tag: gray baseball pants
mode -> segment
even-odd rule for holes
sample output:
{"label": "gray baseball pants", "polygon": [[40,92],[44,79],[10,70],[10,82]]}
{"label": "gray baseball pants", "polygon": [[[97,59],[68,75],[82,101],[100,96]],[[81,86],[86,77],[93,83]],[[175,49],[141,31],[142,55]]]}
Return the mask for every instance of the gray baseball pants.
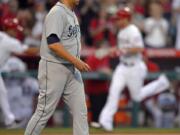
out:
{"label": "gray baseball pants", "polygon": [[40,134],[42,130],[45,126],[48,120],[52,115],[55,110],[58,103],[61,97],[62,97],[65,103],[66,103],[73,118],[73,135],[89,135],[87,119],[87,109],[86,105],[85,100],[84,88],[80,72],[71,65],[64,66],[64,65],[40,59],[38,77],[39,81],[40,93],[38,99],[38,104],[35,112],[28,124],[25,133],[25,135],[40,135]]}

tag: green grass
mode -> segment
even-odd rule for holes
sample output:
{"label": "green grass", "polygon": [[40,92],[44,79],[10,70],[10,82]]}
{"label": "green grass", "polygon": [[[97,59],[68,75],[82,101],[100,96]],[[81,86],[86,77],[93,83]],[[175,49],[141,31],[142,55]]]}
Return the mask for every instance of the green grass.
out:
{"label": "green grass", "polygon": [[180,133],[180,128],[167,129],[163,129],[151,128],[122,128],[118,129],[115,129],[114,133],[115,132],[130,133]]}
{"label": "green grass", "polygon": [[[180,133],[180,128],[168,129],[163,129],[147,128],[117,128],[112,132],[115,133],[157,133],[161,134],[166,133]],[[43,133],[49,134],[58,133],[58,134],[65,133],[69,134],[72,133],[72,129],[70,128],[47,128],[43,130]],[[18,134],[22,134],[23,135],[24,130],[20,129],[6,130],[8,129],[0,129],[0,135],[12,134],[14,135]],[[91,128],[90,131],[90,133],[102,133],[102,134],[106,132],[101,129],[95,129]]]}

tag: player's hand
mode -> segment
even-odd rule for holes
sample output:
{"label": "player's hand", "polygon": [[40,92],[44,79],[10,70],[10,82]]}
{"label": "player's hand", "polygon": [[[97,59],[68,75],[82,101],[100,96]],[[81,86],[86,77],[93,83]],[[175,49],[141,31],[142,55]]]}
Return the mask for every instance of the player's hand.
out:
{"label": "player's hand", "polygon": [[117,47],[113,47],[109,49],[109,56],[111,57],[115,57],[119,56],[118,52],[119,54],[119,49]]}
{"label": "player's hand", "polygon": [[119,48],[119,53],[123,55],[127,54],[128,53],[128,49],[126,48],[121,48],[120,50]]}
{"label": "player's hand", "polygon": [[90,66],[81,60],[80,59],[76,59],[73,64],[74,64],[75,67],[79,70],[83,72],[86,72],[91,70]]}

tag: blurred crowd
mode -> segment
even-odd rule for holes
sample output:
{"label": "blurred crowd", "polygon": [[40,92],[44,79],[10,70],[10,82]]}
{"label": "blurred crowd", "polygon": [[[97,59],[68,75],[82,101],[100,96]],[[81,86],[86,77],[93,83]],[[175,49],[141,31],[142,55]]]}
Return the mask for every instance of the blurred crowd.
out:
{"label": "blurred crowd", "polygon": [[[77,9],[76,12],[79,18],[81,28],[83,45],[92,46],[96,46],[96,43],[103,40],[105,44],[112,46],[116,45],[116,38],[117,28],[113,24],[112,17],[117,10],[121,6],[128,5],[132,11],[133,17],[132,21],[138,26],[143,34],[145,43],[147,47],[154,48],[164,48],[168,47],[180,49],[178,44],[179,28],[179,8],[175,1],[169,0],[81,0],[80,5]],[[42,32],[43,21],[46,14],[49,10],[58,0],[2,0],[0,7],[0,12],[1,20],[8,17],[16,17],[20,20],[21,24],[24,28],[24,33],[19,35],[19,39],[24,41],[27,44],[33,46],[39,46]]]}
{"label": "blurred crowd", "polygon": [[[138,26],[143,35],[145,47],[158,49],[161,48],[173,48],[179,50],[180,48],[180,1],[177,5],[177,0],[81,0],[76,12],[81,26],[82,42],[82,48],[95,48],[98,52],[84,60],[91,66],[92,70],[104,73],[111,76],[113,69],[113,63],[108,57],[104,57],[106,52],[102,50],[109,47],[116,46],[117,40],[116,36],[118,31],[112,19],[118,8],[126,5],[130,7],[133,15],[132,22]],[[0,30],[3,30],[3,20],[7,18],[12,18],[17,17],[24,30],[18,33],[16,38],[17,38],[25,44],[31,47],[39,48],[40,45],[44,19],[50,9],[58,0],[0,0]],[[144,103],[147,112],[151,113],[151,118],[155,120],[154,125],[157,127],[173,127],[172,125],[168,125],[168,122],[176,120],[180,127],[180,114],[178,110],[180,104],[178,100],[180,96],[180,86],[177,85],[177,92],[176,97],[171,94],[164,93],[164,96],[158,97],[154,100],[148,101]],[[16,80],[16,83],[12,83],[13,77],[5,80],[9,92],[20,84],[24,84],[21,88],[17,88],[19,91],[19,95],[14,95],[10,92],[12,96],[8,97],[11,103],[15,103],[13,97],[18,102],[25,103],[28,99],[28,104],[24,105],[27,111],[18,112],[19,106],[17,105],[11,105],[13,106],[17,106],[17,111],[14,109],[17,119],[21,120],[26,117],[24,126],[32,114],[34,101],[33,97],[37,95],[38,88],[36,80],[32,80],[32,78],[27,79],[23,78],[23,83],[22,80]],[[90,121],[98,121],[98,117],[101,110],[105,103],[108,91],[109,81],[105,80],[89,80],[85,82],[85,86],[88,97],[86,102],[90,101],[89,108],[93,114],[89,114]],[[116,121],[123,122],[125,123],[130,121],[128,115],[121,113],[122,117],[115,117]],[[119,106],[129,105],[126,99],[126,94],[123,94]],[[157,69],[155,64],[149,62],[151,70]],[[23,98],[21,102],[17,100],[22,96],[26,96],[30,94],[29,98]],[[167,117],[167,122],[161,122],[161,120],[166,120]],[[34,85],[30,85],[33,81]],[[31,108],[30,111],[26,108]],[[6,72],[13,72],[11,71],[5,71]]]}

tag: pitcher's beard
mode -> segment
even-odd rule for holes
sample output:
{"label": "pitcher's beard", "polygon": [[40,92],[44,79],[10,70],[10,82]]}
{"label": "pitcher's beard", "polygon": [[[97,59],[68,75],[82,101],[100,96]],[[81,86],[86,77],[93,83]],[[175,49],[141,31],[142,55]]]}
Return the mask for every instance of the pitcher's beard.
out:
{"label": "pitcher's beard", "polygon": [[76,1],[75,0],[75,5],[78,6],[80,2],[80,0]]}
{"label": "pitcher's beard", "polygon": [[73,8],[71,9],[75,9],[79,4],[79,0],[77,3],[76,1],[73,5]]}

